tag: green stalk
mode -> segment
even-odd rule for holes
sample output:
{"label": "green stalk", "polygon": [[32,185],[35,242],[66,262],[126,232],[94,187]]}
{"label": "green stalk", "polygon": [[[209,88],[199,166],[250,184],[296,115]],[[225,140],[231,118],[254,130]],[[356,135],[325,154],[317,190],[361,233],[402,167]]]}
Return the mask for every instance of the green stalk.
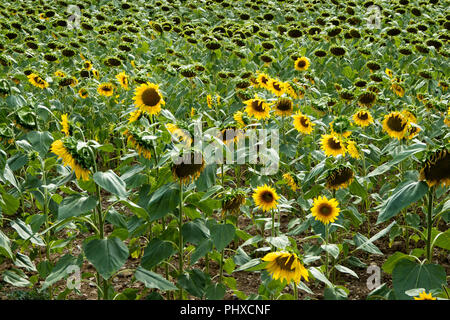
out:
{"label": "green stalk", "polygon": [[294,290],[294,300],[298,300],[298,288],[296,283],[294,282],[293,286]]}
{"label": "green stalk", "polygon": [[432,261],[432,249],[431,245],[432,231],[432,223],[433,205],[434,187],[430,187],[432,188],[429,188],[428,196],[428,200],[427,221],[427,234],[426,249],[427,259],[430,264]]}
{"label": "green stalk", "polygon": [[[325,242],[326,246],[328,245],[329,231],[329,224],[326,224],[325,227]],[[328,278],[328,267],[329,257],[328,250],[326,250],[326,255],[325,272],[325,273]]]}
{"label": "green stalk", "polygon": [[[183,239],[181,229],[182,229],[183,221],[183,209],[182,211],[183,203],[183,185],[181,181],[180,182],[180,196],[179,217],[179,275],[181,276],[183,273],[184,260],[183,259]],[[183,298],[183,290],[180,285],[179,295],[179,299],[182,300]]]}

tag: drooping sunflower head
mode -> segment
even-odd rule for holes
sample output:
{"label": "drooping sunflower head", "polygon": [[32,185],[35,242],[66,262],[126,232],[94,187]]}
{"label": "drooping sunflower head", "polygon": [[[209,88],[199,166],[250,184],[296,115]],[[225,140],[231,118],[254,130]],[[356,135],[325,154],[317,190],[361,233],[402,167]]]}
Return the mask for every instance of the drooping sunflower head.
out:
{"label": "drooping sunflower head", "polygon": [[71,134],[71,127],[68,119],[68,115],[66,114],[62,114],[61,117],[61,123],[60,121],[61,127],[61,132],[68,136]]}
{"label": "drooping sunflower head", "polygon": [[148,132],[139,130],[134,126],[130,126],[122,133],[127,137],[127,141],[137,152],[140,155],[149,161],[151,158],[151,151],[152,147],[151,140],[147,138],[150,134]]}
{"label": "drooping sunflower head", "polygon": [[310,62],[308,58],[303,56],[297,59],[294,64],[296,70],[299,71],[304,71],[308,70],[309,66],[310,66]]}
{"label": "drooping sunflower head", "polygon": [[313,127],[316,124],[312,122],[308,116],[303,114],[299,111],[297,111],[297,112],[293,117],[294,121],[293,122],[294,126],[296,129],[298,131],[305,134],[309,134],[313,131]]}
{"label": "drooping sunflower head", "polygon": [[234,113],[233,118],[237,124],[240,129],[244,128],[248,125],[250,124],[250,120],[247,115],[248,114],[241,112],[243,111],[238,111]]}
{"label": "drooping sunflower head", "polygon": [[408,127],[408,131],[405,136],[406,139],[410,140],[417,136],[421,130],[421,128],[417,125],[415,123],[411,122]]}
{"label": "drooping sunflower head", "polygon": [[332,156],[336,157],[339,155],[345,156],[346,148],[342,140],[338,137],[334,135],[330,134],[325,134],[327,135],[322,135],[321,144],[322,149],[324,152],[326,156]]}
{"label": "drooping sunflower head", "polygon": [[331,189],[337,190],[341,188],[345,188],[352,182],[354,177],[354,173],[352,169],[350,167],[344,166],[340,166],[328,172],[328,174],[326,178],[326,186]]}
{"label": "drooping sunflower head", "polygon": [[114,88],[112,83],[103,83],[98,86],[97,91],[99,94],[107,97],[112,96],[114,92]]}
{"label": "drooping sunflower head", "polygon": [[377,96],[376,95],[373,91],[369,91],[369,90],[362,93],[358,96],[358,105],[362,107],[366,107],[369,108],[373,106],[376,101]]}
{"label": "drooping sunflower head", "polygon": [[436,298],[432,296],[431,292],[427,294],[424,290],[423,292],[419,293],[419,296],[418,297],[414,297],[414,300],[436,300]]}
{"label": "drooping sunflower head", "polygon": [[387,132],[390,137],[399,139],[399,140],[403,138],[407,132],[408,128],[408,121],[400,112],[394,111],[384,116],[384,119],[382,123],[383,125],[383,130]]}
{"label": "drooping sunflower head", "polygon": [[284,97],[278,99],[275,105],[275,113],[276,115],[285,116],[289,116],[292,114],[293,110],[293,102],[290,98]]}
{"label": "drooping sunflower head", "polygon": [[79,149],[78,146],[78,142],[73,137],[69,136],[59,140],[54,141],[51,146],[50,150],[60,158],[63,160],[63,164],[70,167],[75,173],[77,179],[81,179],[88,182],[90,174],[90,168],[93,163],[89,153],[87,150]]}
{"label": "drooping sunflower head", "polygon": [[136,88],[135,92],[135,96],[133,98],[136,107],[150,114],[150,115],[154,114],[158,114],[161,110],[161,105],[166,105],[162,95],[159,90],[159,86],[155,84],[147,82],[142,84]]}
{"label": "drooping sunflower head", "polygon": [[283,173],[283,178],[286,183],[294,192],[299,188],[299,184],[297,180],[296,176],[294,176],[290,173],[285,173],[284,175]]}
{"label": "drooping sunflower head", "polygon": [[176,143],[183,143],[185,146],[190,147],[192,143],[193,142],[191,133],[188,129],[188,127],[184,122],[180,121],[178,122],[180,123],[176,124],[170,123],[166,124],[166,128],[170,133],[175,144]]}
{"label": "drooping sunflower head", "polygon": [[117,73],[116,78],[117,80],[123,89],[128,90],[129,88],[128,83],[129,85],[129,80],[127,74],[126,76],[125,72],[122,72],[118,74]]}
{"label": "drooping sunflower head", "polygon": [[276,208],[277,206],[279,197],[274,188],[270,187],[265,184],[264,186],[260,186],[255,189],[253,195],[253,199],[255,203],[256,207],[257,206],[265,212],[269,211]]}
{"label": "drooping sunflower head", "polygon": [[349,119],[345,116],[339,116],[334,119],[330,124],[331,133],[339,137],[344,137],[344,138],[348,137],[351,133],[350,128],[351,128],[351,124]]}
{"label": "drooping sunflower head", "polygon": [[320,196],[314,199],[314,204],[311,210],[312,214],[315,218],[315,220],[321,221],[325,225],[331,222],[335,222],[339,214],[340,210],[338,201],[334,198],[329,200],[324,196]]}
{"label": "drooping sunflower head", "polygon": [[293,81],[288,81],[286,82],[285,83],[285,91],[291,98],[296,99],[303,99],[305,94],[305,89]]}
{"label": "drooping sunflower head", "polygon": [[252,116],[259,120],[264,119],[269,117],[270,107],[268,103],[261,99],[255,94],[255,98],[244,101],[246,105],[245,112],[250,116]]}
{"label": "drooping sunflower head", "polygon": [[420,180],[425,180],[430,188],[436,185],[450,186],[450,153],[447,148],[443,147],[434,151],[430,153],[426,159],[422,164],[422,167],[420,171]]}
{"label": "drooping sunflower head", "polygon": [[269,262],[266,267],[266,269],[271,275],[274,280],[278,280],[282,281],[285,280],[288,284],[292,281],[298,285],[303,277],[308,282],[308,273],[307,269],[303,266],[299,258],[295,253],[281,252],[272,252],[265,255],[261,260]]}
{"label": "drooping sunflower head", "polygon": [[397,96],[402,97],[403,97],[405,93],[405,89],[403,87],[400,83],[396,81],[392,81],[391,85],[391,89]]}
{"label": "drooping sunflower head", "polygon": [[143,114],[143,112],[139,109],[133,111],[129,114],[128,123],[132,123],[138,121],[139,121]]}
{"label": "drooping sunflower head", "polygon": [[222,201],[222,215],[229,214],[235,215],[239,213],[240,209],[241,206],[245,203],[246,199],[246,194],[243,190],[239,189],[233,189],[225,196],[224,197]]}
{"label": "drooping sunflower head", "polygon": [[355,123],[357,125],[361,127],[365,127],[373,123],[373,118],[371,114],[368,110],[363,109],[358,111],[353,115],[353,120]]}
{"label": "drooping sunflower head", "polygon": [[285,92],[285,84],[277,79],[270,79],[268,85],[268,90],[270,91],[278,97],[282,96]]}
{"label": "drooping sunflower head", "polygon": [[32,73],[27,76],[27,77],[29,80],[29,82],[34,86],[43,89],[47,88],[49,85],[47,81],[46,81],[37,74],[36,73]]}
{"label": "drooping sunflower head", "polygon": [[181,184],[188,184],[195,181],[199,177],[205,166],[205,162],[203,156],[200,152],[196,152],[192,150],[186,150],[182,155],[182,159],[181,163],[177,164],[174,163],[171,168],[174,179],[177,180]]}
{"label": "drooping sunflower head", "polygon": [[411,123],[417,123],[417,118],[412,108],[408,108],[401,111],[401,114]]}
{"label": "drooping sunflower head", "polygon": [[243,135],[243,131],[233,126],[226,126],[221,132],[221,138],[224,144],[230,144],[234,142],[238,142],[241,137],[242,139]]}
{"label": "drooping sunflower head", "polygon": [[355,159],[359,159],[361,157],[358,149],[356,145],[356,142],[352,140],[348,140],[347,143],[346,149],[350,156]]}

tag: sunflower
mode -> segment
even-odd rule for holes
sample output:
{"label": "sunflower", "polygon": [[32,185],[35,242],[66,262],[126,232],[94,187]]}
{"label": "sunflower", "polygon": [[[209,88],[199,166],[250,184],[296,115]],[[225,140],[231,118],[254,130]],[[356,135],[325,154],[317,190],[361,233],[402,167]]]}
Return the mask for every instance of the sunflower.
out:
{"label": "sunflower", "polygon": [[146,132],[139,132],[135,129],[133,128],[129,128],[131,129],[126,129],[123,133],[127,138],[127,143],[128,143],[137,151],[139,155],[141,155],[146,159],[150,160],[151,158],[151,150],[152,146],[150,141],[144,139],[143,137],[145,133]]}
{"label": "sunflower", "polygon": [[328,188],[332,189],[337,190],[341,188],[345,188],[352,182],[354,177],[354,173],[352,169],[348,167],[344,166],[339,166],[339,167],[332,170],[328,173],[326,180],[326,184]]}
{"label": "sunflower", "polygon": [[278,97],[279,97],[285,93],[285,84],[277,79],[270,79],[268,84],[268,88],[267,89],[277,96]]}
{"label": "sunflower", "polygon": [[346,149],[342,140],[338,137],[334,135],[330,134],[325,134],[327,135],[322,135],[321,143],[322,147],[322,149],[325,153],[326,156],[332,156],[336,157],[339,155],[345,156]]}
{"label": "sunflower", "polygon": [[367,91],[362,93],[358,96],[358,104],[360,107],[364,107],[368,108],[372,107],[375,102],[376,102],[376,98],[377,98],[375,93],[371,91]]}
{"label": "sunflower", "polygon": [[295,180],[295,178],[289,173],[285,173],[284,175],[283,173],[283,178],[289,187],[295,192],[299,187]]}
{"label": "sunflower", "polygon": [[243,137],[243,132],[237,128],[233,127],[227,127],[221,131],[221,138],[224,144],[232,144],[230,143],[234,142],[238,143],[239,139]]}
{"label": "sunflower", "polygon": [[58,70],[54,72],[54,75],[59,78],[63,78],[67,76],[66,75],[63,71],[59,70]]}
{"label": "sunflower", "polygon": [[244,191],[237,189],[239,190],[233,190],[230,194],[226,195],[222,201],[222,215],[229,214],[235,214],[239,213],[240,209],[241,206],[245,203],[246,199],[246,195]]}
{"label": "sunflower", "polygon": [[391,84],[391,89],[397,96],[402,97],[403,97],[405,93],[405,89],[397,82],[393,81]]}
{"label": "sunflower", "polygon": [[266,212],[277,207],[277,201],[279,198],[274,188],[270,187],[265,184],[264,186],[260,186],[255,189],[253,194],[253,198],[256,205],[257,206],[265,212]]}
{"label": "sunflower", "polygon": [[81,179],[88,182],[90,173],[88,162],[90,161],[83,160],[76,152],[76,142],[73,138],[69,137],[62,140],[57,140],[52,143],[50,150],[60,158],[63,160],[64,165],[70,166],[75,173],[77,179],[83,178]]}
{"label": "sunflower", "polygon": [[66,114],[61,115],[61,121],[60,123],[62,127],[61,132],[65,134],[67,136],[69,136],[71,131],[70,125],[68,119],[68,115]]}
{"label": "sunflower", "polygon": [[[171,169],[174,179],[179,181],[180,184],[188,184],[195,181],[199,177],[205,166],[205,162],[202,154],[197,152],[191,151],[190,156],[185,154],[183,156],[183,161],[179,164],[173,164]],[[187,159],[188,161],[184,161]]]}
{"label": "sunflower", "polygon": [[128,120],[129,122],[127,123],[132,123],[138,121],[141,117],[143,114],[144,113],[140,110],[138,109],[136,110],[131,112],[129,117]]}
{"label": "sunflower", "polygon": [[83,68],[88,71],[90,71],[91,70],[93,66],[92,62],[88,60],[84,60],[83,63]]}
{"label": "sunflower", "polygon": [[85,88],[81,88],[78,92],[79,96],[83,99],[87,98],[88,96],[88,92]]}
{"label": "sunflower", "polygon": [[287,98],[279,98],[275,105],[275,113],[276,115],[285,116],[289,116],[292,114],[293,110],[293,103],[291,99]]}
{"label": "sunflower", "polygon": [[107,96],[105,97],[112,96],[114,92],[114,90],[113,85],[110,83],[103,83],[98,86],[97,91],[100,95]]}
{"label": "sunflower", "polygon": [[47,82],[37,74],[33,73],[32,73],[27,76],[27,77],[29,80],[29,82],[34,86],[43,89],[47,88],[49,86],[48,82]]}
{"label": "sunflower", "polygon": [[356,146],[356,142],[352,140],[348,140],[346,149],[348,153],[349,153],[352,158],[359,159],[360,157],[360,155],[357,147]]}
{"label": "sunflower", "polygon": [[430,188],[436,185],[450,185],[450,152],[445,148],[441,148],[432,153],[423,163],[420,172],[420,180],[425,180]]}
{"label": "sunflower", "polygon": [[132,99],[136,101],[135,102],[136,107],[150,114],[150,115],[154,114],[158,114],[161,110],[161,105],[165,105],[165,102],[159,90],[159,86],[155,84],[147,82],[142,84],[135,89],[135,95]]}
{"label": "sunflower", "polygon": [[393,71],[387,68],[386,67],[385,72],[391,79],[393,76]]}
{"label": "sunflower", "polygon": [[234,113],[233,118],[239,127],[240,128],[244,128],[250,123],[249,119],[246,114],[241,111],[238,111]]}
{"label": "sunflower", "polygon": [[116,78],[117,80],[123,89],[127,90],[129,89],[128,85],[129,83],[128,76],[124,73],[126,72],[122,72],[118,74],[117,73]]}
{"label": "sunflower", "polygon": [[269,90],[269,84],[270,78],[267,74],[263,73],[259,73],[256,80],[259,86],[259,87],[264,88],[268,90]]}
{"label": "sunflower", "polygon": [[247,105],[246,106],[245,112],[250,116],[252,116],[259,120],[260,119],[264,119],[269,117],[270,107],[265,101],[261,99],[260,99],[256,93],[254,99],[250,99],[243,102]]}
{"label": "sunflower", "polygon": [[373,118],[369,111],[367,110],[361,109],[363,110],[360,110],[353,115],[353,120],[355,123],[356,124],[361,127],[365,127],[373,123]]}
{"label": "sunflower", "polygon": [[399,140],[403,138],[407,132],[408,128],[408,121],[400,112],[394,111],[384,116],[384,119],[382,123],[383,125],[383,130],[387,132],[390,137],[399,139]]}
{"label": "sunflower", "polygon": [[320,220],[323,224],[327,224],[336,220],[339,214],[340,210],[338,207],[339,203],[335,198],[329,200],[325,197],[320,196],[314,199],[314,204],[311,210],[312,214],[315,218],[315,220]]}
{"label": "sunflower", "polygon": [[422,291],[419,295],[419,297],[414,297],[414,300],[436,300],[436,298],[432,296],[431,292],[427,294],[425,291]]}
{"label": "sunflower", "polygon": [[406,133],[405,137],[410,140],[417,136],[418,134],[421,130],[419,126],[418,126],[414,123],[410,123],[407,134]]}
{"label": "sunflower", "polygon": [[271,275],[274,280],[280,279],[280,281],[286,280],[289,284],[292,280],[298,285],[303,277],[308,282],[308,273],[307,269],[303,266],[299,258],[295,253],[281,252],[272,252],[265,255],[261,260],[270,262],[266,265],[266,269]]}
{"label": "sunflower", "polygon": [[297,111],[297,112],[293,117],[294,121],[293,122],[294,126],[297,130],[298,131],[305,134],[309,134],[313,131],[313,126],[315,126],[315,123],[311,122],[311,121],[308,116],[307,116],[303,114],[299,111]]}
{"label": "sunflower", "polygon": [[417,119],[413,112],[407,109],[403,110],[402,109],[401,114],[411,123],[417,123]]}
{"label": "sunflower", "polygon": [[351,135],[351,131],[348,130],[351,126],[350,120],[345,116],[340,116],[336,118],[330,123],[331,134],[332,134],[340,138],[346,138]]}
{"label": "sunflower", "polygon": [[207,100],[207,104],[209,109],[210,108],[211,110],[212,106],[212,97],[209,93],[206,98]]}
{"label": "sunflower", "polygon": [[173,138],[176,142],[180,143],[184,141],[189,147],[192,143],[192,139],[190,133],[186,130],[179,127],[178,125],[168,123],[170,124],[166,124],[167,129],[171,134]]}
{"label": "sunflower", "polygon": [[310,62],[308,58],[303,56],[297,59],[294,64],[296,70],[299,71],[304,71],[308,70],[309,66],[310,66]]}

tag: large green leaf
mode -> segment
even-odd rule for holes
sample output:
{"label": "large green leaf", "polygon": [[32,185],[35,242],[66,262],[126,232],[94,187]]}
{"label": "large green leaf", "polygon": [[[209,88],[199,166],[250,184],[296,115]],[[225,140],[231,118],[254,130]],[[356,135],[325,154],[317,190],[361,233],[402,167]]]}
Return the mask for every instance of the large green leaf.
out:
{"label": "large green leaf", "polygon": [[96,198],[92,196],[87,196],[79,194],[75,194],[67,197],[63,199],[59,205],[58,212],[58,220],[63,220],[67,218],[79,216],[92,210],[96,206],[97,202]]}
{"label": "large green leaf", "polygon": [[93,177],[95,183],[105,190],[113,194],[118,196],[120,198],[126,198],[128,194],[126,190],[126,183],[118,176],[111,170],[104,172],[96,172]]}
{"label": "large green leaf", "polygon": [[395,267],[397,263],[398,263],[403,259],[413,260],[415,259],[413,256],[405,254],[401,252],[396,252],[390,256],[389,257],[382,266],[383,271],[388,274],[391,274]]}
{"label": "large green leaf", "polygon": [[147,209],[150,214],[151,221],[159,219],[163,217],[167,214],[174,211],[177,206],[179,206],[179,200],[180,194],[179,185],[175,183],[169,183],[164,185],[154,192],[148,203]]}
{"label": "large green leaf", "polygon": [[210,276],[197,269],[194,269],[178,277],[178,284],[188,292],[194,296],[201,298],[205,295],[207,287],[211,283]]}
{"label": "large green leaf", "polygon": [[149,271],[141,267],[136,268],[135,276],[136,280],[143,282],[146,287],[152,289],[158,289],[163,291],[176,290],[177,290],[177,287],[167,280],[160,275],[156,273]]}
{"label": "large green leaf", "polygon": [[198,191],[202,192],[206,191],[215,185],[217,165],[214,163],[209,165],[208,166],[207,164],[197,180],[195,181]]}
{"label": "large green leaf", "polygon": [[148,244],[144,251],[144,254],[141,261],[141,265],[146,269],[150,269],[157,265],[164,260],[170,257],[174,253],[174,249],[172,244],[167,241],[163,241],[159,239],[155,238]]}
{"label": "large green leaf", "polygon": [[419,264],[415,262],[404,259],[397,263],[393,271],[392,276],[393,286],[397,299],[404,300],[409,300],[412,298],[404,293],[405,291],[418,288],[423,288],[428,292],[433,289],[440,289],[442,285],[446,285],[446,274],[445,270],[442,266],[434,264]]}
{"label": "large green leaf", "polygon": [[109,278],[124,265],[129,255],[128,247],[117,237],[111,237],[113,238],[99,239],[94,239],[83,243],[83,247],[86,257],[92,264],[104,279],[108,279]]}
{"label": "large green leaf", "polygon": [[16,231],[21,238],[25,240],[28,240],[35,244],[39,246],[45,246],[45,244],[41,237],[37,236],[32,230],[30,226],[21,220],[20,219],[16,219],[16,220],[11,222],[11,227],[16,230]]}
{"label": "large green leaf", "polygon": [[233,239],[235,235],[235,228],[233,225],[229,224],[217,224],[212,226],[210,230],[211,232],[211,237],[216,248],[219,251],[223,250]]}
{"label": "large green leaf", "polygon": [[76,266],[77,264],[77,258],[69,254],[65,255],[59,259],[55,266],[52,268],[51,273],[47,276],[43,285],[42,289],[45,289],[62,279],[67,275],[69,270],[67,269],[71,266]]}
{"label": "large green leaf", "polygon": [[213,246],[212,240],[208,238],[206,238],[197,245],[195,250],[192,253],[190,259],[190,265],[192,265],[196,263],[200,258],[205,256],[206,254],[212,250]]}
{"label": "large green leaf", "polygon": [[0,254],[1,254],[11,259],[14,259],[14,257],[10,247],[10,241],[8,237],[0,230]]}
{"label": "large green leaf", "polygon": [[26,139],[30,142],[34,149],[34,150],[38,151],[41,157],[44,157],[47,153],[49,148],[53,141],[53,138],[50,132],[44,131],[46,132],[40,132],[32,131],[27,134]]}
{"label": "large green leaf", "polygon": [[197,245],[202,241],[210,236],[210,231],[207,227],[203,219],[198,218],[193,221],[188,222],[183,225],[182,228],[182,235],[185,242],[189,242],[194,244]]}
{"label": "large green leaf", "polygon": [[3,281],[4,281],[11,284],[16,287],[29,287],[33,284],[28,280],[28,277],[22,270],[18,269],[10,269],[12,270],[8,270],[3,273]]}
{"label": "large green leaf", "polygon": [[403,209],[423,198],[423,196],[428,192],[428,187],[426,183],[422,181],[413,181],[406,184],[398,190],[394,191],[394,193],[382,204],[379,215],[377,220],[377,224],[384,222],[388,220],[396,215]]}

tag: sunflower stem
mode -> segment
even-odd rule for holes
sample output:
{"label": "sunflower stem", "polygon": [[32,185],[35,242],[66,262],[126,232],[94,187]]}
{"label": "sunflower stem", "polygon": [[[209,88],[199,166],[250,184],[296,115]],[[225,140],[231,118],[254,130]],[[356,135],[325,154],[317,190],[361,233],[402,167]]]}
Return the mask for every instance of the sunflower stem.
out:
{"label": "sunflower stem", "polygon": [[[329,230],[329,224],[328,222],[325,226],[325,245],[328,246]],[[328,267],[329,257],[328,250],[326,250],[326,254],[325,271],[326,276],[328,279]]]}
{"label": "sunflower stem", "polygon": [[294,292],[294,300],[298,300],[298,288],[296,283],[294,282],[293,286]]}
{"label": "sunflower stem", "polygon": [[[182,234],[183,216],[183,209],[182,211],[183,203],[183,184],[180,180],[180,195],[179,216],[179,274],[180,276],[184,273],[183,268],[184,263],[183,258],[183,238]],[[183,298],[183,290],[181,286],[180,285],[179,295],[179,299],[182,300]]]}
{"label": "sunflower stem", "polygon": [[432,249],[431,245],[432,231],[432,221],[433,207],[434,187],[430,187],[428,193],[428,200],[427,221],[427,237],[426,248],[427,260],[430,264],[432,261]]}

